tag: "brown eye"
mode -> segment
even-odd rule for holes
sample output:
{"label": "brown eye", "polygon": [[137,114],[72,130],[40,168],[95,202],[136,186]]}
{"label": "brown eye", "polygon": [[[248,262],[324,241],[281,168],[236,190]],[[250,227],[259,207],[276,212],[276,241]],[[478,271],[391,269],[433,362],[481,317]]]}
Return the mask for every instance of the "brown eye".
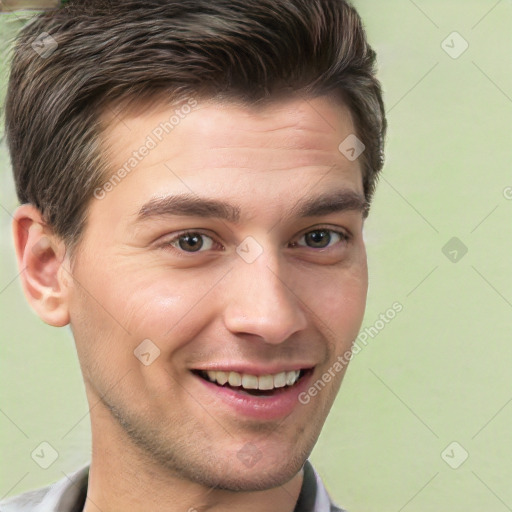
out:
{"label": "brown eye", "polygon": [[331,239],[330,233],[326,230],[318,230],[307,233],[305,236],[306,243],[312,247],[319,248],[324,248],[328,246]]}
{"label": "brown eye", "polygon": [[190,249],[194,252],[200,250],[203,245],[202,235],[194,234],[186,234],[181,236],[178,240],[178,244],[181,249],[186,250]]}
{"label": "brown eye", "polygon": [[[304,240],[307,247],[319,249],[324,249],[336,244],[336,242],[346,242],[350,238],[345,233],[325,228],[319,228],[303,234],[299,241],[304,239]],[[331,244],[334,239],[335,244]],[[294,244],[297,245],[304,245],[302,244]]]}
{"label": "brown eye", "polygon": [[213,244],[212,238],[200,232],[186,232],[178,235],[165,243],[164,246],[170,246],[180,251],[192,253],[197,252],[205,252],[200,249],[208,250],[212,248]]}

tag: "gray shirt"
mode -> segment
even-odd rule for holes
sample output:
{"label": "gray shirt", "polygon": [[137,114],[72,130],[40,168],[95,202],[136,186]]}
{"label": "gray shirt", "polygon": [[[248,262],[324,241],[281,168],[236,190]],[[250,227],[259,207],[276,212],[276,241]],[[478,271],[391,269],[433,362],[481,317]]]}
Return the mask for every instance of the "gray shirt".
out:
{"label": "gray shirt", "polygon": [[[88,481],[89,466],[87,465],[74,473],[49,486],[24,493],[0,502],[0,512],[82,512],[86,500]],[[306,461],[304,467],[304,476],[303,483],[294,512],[347,512],[335,505],[330,498],[320,478],[310,463]]]}

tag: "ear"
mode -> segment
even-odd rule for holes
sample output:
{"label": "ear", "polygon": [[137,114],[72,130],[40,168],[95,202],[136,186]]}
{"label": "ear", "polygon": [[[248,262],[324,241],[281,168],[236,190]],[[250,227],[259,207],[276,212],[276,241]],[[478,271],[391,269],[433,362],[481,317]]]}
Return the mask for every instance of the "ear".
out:
{"label": "ear", "polygon": [[68,286],[70,281],[69,262],[66,256],[66,250],[64,242],[54,234],[52,229],[45,223],[39,210],[30,204],[25,204],[17,208],[13,216],[13,233],[18,266],[23,289],[28,302],[45,323],[58,327],[69,324],[68,297]]}

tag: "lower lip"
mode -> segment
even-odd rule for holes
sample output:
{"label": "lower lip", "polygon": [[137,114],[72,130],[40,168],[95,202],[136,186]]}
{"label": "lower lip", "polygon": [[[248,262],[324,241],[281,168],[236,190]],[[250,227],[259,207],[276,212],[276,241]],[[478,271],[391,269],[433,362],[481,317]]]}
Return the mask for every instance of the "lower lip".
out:
{"label": "lower lip", "polygon": [[296,407],[302,406],[299,400],[299,395],[307,388],[312,377],[313,371],[309,370],[294,386],[287,387],[273,395],[261,396],[251,395],[236,391],[231,388],[217,385],[202,378],[196,375],[193,376],[205,386],[207,390],[239,414],[251,418],[263,420],[273,420],[285,417],[291,414]]}

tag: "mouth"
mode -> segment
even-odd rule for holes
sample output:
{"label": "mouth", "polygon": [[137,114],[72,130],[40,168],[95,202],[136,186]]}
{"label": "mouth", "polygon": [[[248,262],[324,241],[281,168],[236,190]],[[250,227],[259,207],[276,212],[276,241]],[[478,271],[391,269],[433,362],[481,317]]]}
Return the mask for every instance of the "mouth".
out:
{"label": "mouth", "polygon": [[191,370],[194,374],[203,380],[220,388],[224,388],[240,395],[265,398],[266,397],[274,397],[288,392],[296,388],[313,372],[314,368],[304,368],[296,370],[284,371],[273,374],[260,375],[260,376],[232,371],[217,371]]}

